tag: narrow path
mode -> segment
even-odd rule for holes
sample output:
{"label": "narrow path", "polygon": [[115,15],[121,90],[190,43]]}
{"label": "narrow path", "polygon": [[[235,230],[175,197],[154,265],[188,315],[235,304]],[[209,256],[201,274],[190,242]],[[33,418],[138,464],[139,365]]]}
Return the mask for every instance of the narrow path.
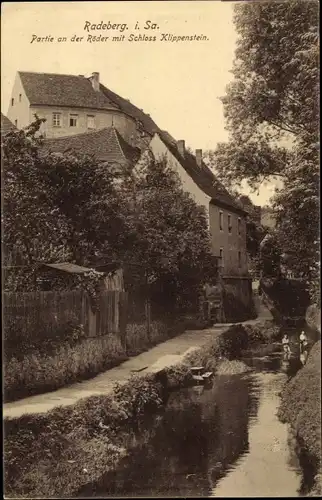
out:
{"label": "narrow path", "polygon": [[[213,328],[205,330],[193,330],[184,332],[183,334],[166,341],[137,356],[131,358],[118,366],[100,374],[89,380],[78,383],[75,383],[52,392],[33,396],[9,403],[3,404],[3,418],[17,418],[24,414],[33,414],[44,413],[58,406],[65,406],[74,404],[81,399],[95,395],[106,395],[111,393],[116,382],[122,383],[127,381],[133,374],[153,365],[157,362],[161,363],[164,368],[172,365],[179,360],[178,356],[183,358],[187,352],[201,347],[211,339],[216,337],[224,332],[231,324],[217,324]],[[258,311],[258,318],[254,320],[246,321],[243,324],[255,324],[256,322],[271,318],[270,312],[261,304],[257,297],[255,297],[255,304]]]}

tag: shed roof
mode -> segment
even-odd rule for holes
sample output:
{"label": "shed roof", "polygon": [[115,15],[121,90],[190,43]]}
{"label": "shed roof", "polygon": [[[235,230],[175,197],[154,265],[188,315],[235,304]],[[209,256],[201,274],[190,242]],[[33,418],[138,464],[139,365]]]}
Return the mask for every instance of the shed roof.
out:
{"label": "shed roof", "polygon": [[93,269],[77,265],[72,263],[66,262],[62,263],[50,264],[43,264],[44,267],[47,267],[56,270],[68,273],[75,274],[82,274],[91,271],[93,271]]}

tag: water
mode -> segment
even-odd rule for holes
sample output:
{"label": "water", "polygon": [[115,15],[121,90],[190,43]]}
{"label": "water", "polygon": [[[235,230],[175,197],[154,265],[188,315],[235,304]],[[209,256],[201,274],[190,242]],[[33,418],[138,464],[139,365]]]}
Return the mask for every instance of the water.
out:
{"label": "water", "polygon": [[252,372],[241,375],[215,377],[212,387],[208,389],[201,387],[186,389],[171,394],[163,413],[155,417],[153,425],[145,426],[137,436],[134,451],[122,463],[116,472],[107,474],[99,488],[90,489],[90,496],[157,497],[209,497],[304,496],[312,475],[307,469],[303,475],[303,460],[299,456],[297,443],[288,426],[280,422],[276,415],[280,400],[280,391],[287,380],[300,366],[296,352],[289,361],[284,359],[279,346],[272,346],[268,355],[251,353],[243,359],[253,368]]}

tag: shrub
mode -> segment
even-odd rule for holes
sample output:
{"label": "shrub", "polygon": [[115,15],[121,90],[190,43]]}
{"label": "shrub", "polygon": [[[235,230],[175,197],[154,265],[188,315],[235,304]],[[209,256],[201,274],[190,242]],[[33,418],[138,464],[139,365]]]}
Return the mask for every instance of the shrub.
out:
{"label": "shrub", "polygon": [[161,387],[153,379],[153,375],[144,377],[133,376],[131,380],[122,385],[116,383],[114,395],[108,396],[93,396],[80,401],[74,405],[56,408],[45,414],[37,415],[26,415],[16,419],[4,419],[5,437],[4,449],[5,453],[5,478],[6,496],[51,497],[65,497],[72,496],[86,484],[97,481],[110,470],[114,470],[118,461],[126,455],[128,446],[133,445],[133,427],[135,428],[146,413],[150,414],[155,412],[162,406]]}
{"label": "shrub", "polygon": [[137,421],[139,417],[147,413],[153,413],[162,406],[162,393],[160,385],[155,383],[153,375],[143,377],[141,376],[133,375],[127,384],[121,384],[117,383],[114,388],[114,397],[116,402],[119,403],[122,409],[131,421]]}
{"label": "shrub", "polygon": [[179,320],[167,323],[156,321],[152,321],[149,336],[145,324],[128,324],[126,338],[127,346],[125,350],[118,336],[113,334],[102,337],[90,338],[84,338],[84,330],[82,325],[78,325],[69,332],[68,341],[58,343],[50,354],[46,353],[46,348],[29,353],[20,358],[15,357],[5,360],[4,381],[6,401],[11,401],[32,395],[54,390],[79,380],[86,380],[126,360],[129,355],[137,355],[152,346],[182,332],[184,324]]}
{"label": "shrub", "polygon": [[182,364],[172,366],[166,369],[166,373],[168,382],[168,389],[174,389],[186,386],[192,381],[192,376],[190,368],[188,364],[180,363]]}
{"label": "shrub", "polygon": [[281,278],[277,280],[261,280],[260,286],[265,293],[273,303],[278,313],[283,317],[305,317],[306,310],[310,303],[310,297],[304,281],[290,280]]}
{"label": "shrub", "polygon": [[321,444],[321,424],[320,420],[321,398],[321,368],[320,364],[321,356],[321,343],[319,340],[312,348],[306,364],[286,385],[282,392],[281,403],[278,413],[279,418],[284,422],[289,422],[295,430],[297,434],[303,441],[305,446],[310,454],[320,462]]}
{"label": "shrub", "polygon": [[127,359],[119,339],[113,335],[91,339],[86,339],[74,346],[66,345],[62,345],[53,356],[42,355],[38,353],[26,355],[20,362],[14,357],[5,363],[4,375],[5,399],[8,401],[27,396],[57,389],[80,379],[87,379]]}

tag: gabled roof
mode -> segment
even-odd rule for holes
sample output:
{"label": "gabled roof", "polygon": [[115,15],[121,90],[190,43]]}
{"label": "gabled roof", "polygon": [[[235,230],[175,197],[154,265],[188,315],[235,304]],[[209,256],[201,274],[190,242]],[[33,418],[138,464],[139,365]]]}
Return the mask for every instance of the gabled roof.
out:
{"label": "gabled roof", "polygon": [[201,167],[198,166],[195,156],[186,150],[184,158],[180,153],[175,142],[168,133],[162,131],[157,133],[162,141],[177,160],[196,184],[203,192],[211,198],[213,203],[221,205],[229,209],[233,209],[244,214],[246,213],[239,202],[234,197],[230,195],[226,188],[221,184],[204,162],[203,161]]}
{"label": "gabled roof", "polygon": [[128,100],[123,98],[106,87],[100,83],[100,88],[102,93],[111,101],[122,111],[126,114],[130,116],[137,121],[141,122],[144,130],[152,136],[156,132],[160,130],[159,128],[148,114],[144,113],[143,110],[139,109]]}
{"label": "gabled roof", "polygon": [[31,105],[63,106],[109,110],[113,109],[121,111],[134,119],[134,120],[142,123],[142,128],[152,136],[159,129],[150,116],[135,106],[128,100],[123,98],[100,83],[98,92],[94,91],[90,79],[83,76],[29,72],[20,71],[19,74],[25,91]]}
{"label": "gabled roof", "polygon": [[105,110],[118,109],[101,90],[96,92],[93,88],[91,81],[83,76],[56,74],[25,72],[20,71],[19,73],[23,87],[31,105],[66,106],[71,107],[88,108]]}
{"label": "gabled roof", "polygon": [[15,125],[1,112],[1,136],[13,129],[16,129]]}
{"label": "gabled roof", "polygon": [[97,160],[111,164],[132,165],[139,159],[140,153],[140,149],[132,146],[124,140],[115,127],[106,128],[74,135],[47,139],[45,139],[43,149],[49,152],[58,152],[62,153],[69,152],[79,153],[94,156]]}

